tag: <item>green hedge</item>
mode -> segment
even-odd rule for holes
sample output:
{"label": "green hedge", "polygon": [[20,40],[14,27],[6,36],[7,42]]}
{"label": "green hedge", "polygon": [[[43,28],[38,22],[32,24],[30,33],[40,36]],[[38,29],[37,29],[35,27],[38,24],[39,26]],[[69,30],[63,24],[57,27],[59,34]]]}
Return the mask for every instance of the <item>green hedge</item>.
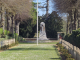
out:
{"label": "green hedge", "polygon": [[80,28],[76,30],[74,30],[73,29],[72,34],[67,34],[64,39],[65,40],[76,46],[80,48]]}

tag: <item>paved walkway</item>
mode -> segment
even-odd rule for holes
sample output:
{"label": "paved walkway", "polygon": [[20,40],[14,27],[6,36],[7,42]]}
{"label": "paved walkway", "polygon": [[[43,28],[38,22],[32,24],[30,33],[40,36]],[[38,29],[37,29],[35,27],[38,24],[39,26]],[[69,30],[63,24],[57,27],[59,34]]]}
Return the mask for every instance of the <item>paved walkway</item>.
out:
{"label": "paved walkway", "polygon": [[58,54],[56,50],[54,45],[52,44],[38,44],[40,45],[32,44],[19,44],[19,45],[10,49],[6,51],[0,52],[0,60],[60,60],[59,56],[60,57],[59,55],[58,57]]}

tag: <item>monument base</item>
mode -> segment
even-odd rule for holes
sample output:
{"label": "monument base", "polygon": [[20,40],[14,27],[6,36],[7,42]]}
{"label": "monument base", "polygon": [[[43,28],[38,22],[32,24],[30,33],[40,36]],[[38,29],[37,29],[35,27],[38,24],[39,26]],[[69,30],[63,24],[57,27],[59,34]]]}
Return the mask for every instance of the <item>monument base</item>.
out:
{"label": "monument base", "polygon": [[38,40],[49,40],[46,38],[38,38]]}
{"label": "monument base", "polygon": [[46,36],[46,33],[44,32],[40,32],[38,40],[48,40]]}

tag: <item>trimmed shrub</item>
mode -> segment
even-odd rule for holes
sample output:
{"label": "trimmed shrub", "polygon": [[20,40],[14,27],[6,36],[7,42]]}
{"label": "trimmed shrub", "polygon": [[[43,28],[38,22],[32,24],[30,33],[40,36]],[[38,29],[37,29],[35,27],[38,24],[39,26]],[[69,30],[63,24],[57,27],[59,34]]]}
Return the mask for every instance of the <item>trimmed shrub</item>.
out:
{"label": "trimmed shrub", "polygon": [[5,45],[1,47],[1,50],[5,50],[9,48],[9,45]]}
{"label": "trimmed shrub", "polygon": [[64,39],[74,45],[80,48],[80,28],[76,30],[74,30],[73,29],[72,34],[67,34]]}
{"label": "trimmed shrub", "polygon": [[18,44],[18,42],[14,42],[16,43],[12,43],[11,45],[5,45],[0,48],[0,50],[3,50],[10,49],[8,48],[14,46]]}
{"label": "trimmed shrub", "polygon": [[68,41],[71,34],[67,34],[64,39],[67,41]]}
{"label": "trimmed shrub", "polygon": [[57,44],[60,49],[60,51],[65,58],[67,60],[75,60],[71,57],[73,56],[68,52],[68,50],[63,47],[62,44],[58,43]]}
{"label": "trimmed shrub", "polygon": [[72,56],[72,55],[68,53],[64,56],[66,56],[66,58],[71,58]]}
{"label": "trimmed shrub", "polygon": [[68,58],[65,60],[76,60],[73,58]]}

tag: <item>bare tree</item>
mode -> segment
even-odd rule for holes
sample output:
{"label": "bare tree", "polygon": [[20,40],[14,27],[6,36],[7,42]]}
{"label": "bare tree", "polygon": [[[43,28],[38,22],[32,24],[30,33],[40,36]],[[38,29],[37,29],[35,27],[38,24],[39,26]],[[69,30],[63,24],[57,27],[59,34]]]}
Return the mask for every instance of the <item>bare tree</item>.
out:
{"label": "bare tree", "polygon": [[72,9],[73,6],[74,8],[77,2],[77,0],[53,0],[51,1],[55,2],[56,9],[60,12],[67,12]]}
{"label": "bare tree", "polygon": [[2,2],[3,3],[13,10],[15,13],[16,14],[18,14],[21,19],[26,19],[24,18],[30,17],[30,11],[32,7],[32,0],[1,0]]}
{"label": "bare tree", "polygon": [[[18,33],[19,36],[19,28],[20,20],[24,20],[28,18],[28,17],[32,17],[31,16],[32,2],[32,0],[0,0],[0,1],[3,5],[1,6],[5,8],[4,9],[5,11],[3,12],[6,12],[7,26],[7,31],[9,28],[8,24],[9,26],[9,20],[11,23],[11,29],[10,27],[12,34],[14,30],[14,27],[15,27],[15,33]],[[11,20],[10,21],[10,19],[11,19]],[[15,26],[14,26],[14,25],[15,25]]]}
{"label": "bare tree", "polygon": [[[46,2],[43,6],[39,6],[40,9],[45,8],[46,8],[46,17],[48,17],[49,5],[49,0],[46,0]],[[47,6],[44,6],[45,5]]]}

